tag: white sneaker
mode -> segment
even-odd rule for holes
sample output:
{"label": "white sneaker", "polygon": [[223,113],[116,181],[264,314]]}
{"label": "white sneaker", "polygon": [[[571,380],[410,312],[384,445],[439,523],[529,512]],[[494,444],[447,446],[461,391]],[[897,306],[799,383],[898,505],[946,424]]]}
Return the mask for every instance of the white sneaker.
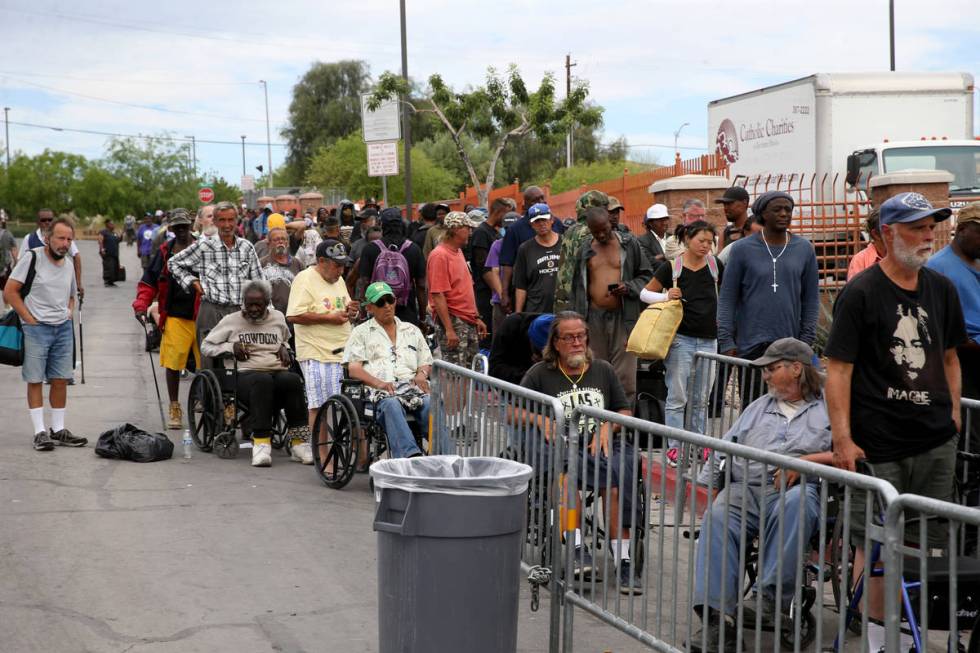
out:
{"label": "white sneaker", "polygon": [[305,465],[312,465],[313,463],[311,444],[303,441],[302,443],[291,446],[291,459],[294,461],[299,462]]}
{"label": "white sneaker", "polygon": [[253,446],[251,466],[260,467],[267,467],[271,466],[272,459],[271,452],[272,448],[270,444],[258,444]]}

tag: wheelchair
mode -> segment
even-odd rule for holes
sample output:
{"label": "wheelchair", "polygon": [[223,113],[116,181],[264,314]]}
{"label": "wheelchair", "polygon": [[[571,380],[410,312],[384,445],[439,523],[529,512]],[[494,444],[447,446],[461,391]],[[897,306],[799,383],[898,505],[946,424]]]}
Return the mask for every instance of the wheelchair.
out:
{"label": "wheelchair", "polygon": [[[242,440],[250,440],[249,407],[237,397],[238,371],[238,361],[232,356],[214,359],[215,368],[199,370],[193,375],[187,400],[187,417],[190,434],[197,448],[203,452],[214,452],[219,458],[230,459],[237,457],[240,445],[236,432],[241,431]],[[280,410],[273,417],[272,448],[289,450],[289,439],[286,435],[287,427],[284,411]],[[233,367],[227,367],[224,363],[229,357],[233,362]]]}
{"label": "wheelchair", "polygon": [[[361,381],[349,377],[345,366],[340,393],[330,396],[317,412],[311,437],[312,453],[316,472],[323,484],[332,489],[342,489],[350,482],[356,472],[363,471],[387,452],[388,446],[385,431],[376,417],[377,403],[370,398],[369,388]],[[420,450],[427,451],[425,441],[428,437],[429,425],[420,424],[411,414],[407,414],[406,419]]]}

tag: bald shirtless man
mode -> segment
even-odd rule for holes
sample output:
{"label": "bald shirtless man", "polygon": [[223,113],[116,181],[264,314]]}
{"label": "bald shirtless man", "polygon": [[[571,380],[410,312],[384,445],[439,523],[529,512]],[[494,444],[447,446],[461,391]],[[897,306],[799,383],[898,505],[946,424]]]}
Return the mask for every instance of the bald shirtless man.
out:
{"label": "bald shirtless man", "polygon": [[639,294],[654,273],[636,238],[630,234],[614,231],[606,208],[593,206],[585,213],[586,223],[590,233],[582,243],[578,258],[579,264],[574,271],[570,298],[573,310],[586,317],[592,337],[589,342],[595,356],[612,364],[631,404],[635,397],[637,362],[635,355],[626,352],[626,342],[644,306],[640,303]]}

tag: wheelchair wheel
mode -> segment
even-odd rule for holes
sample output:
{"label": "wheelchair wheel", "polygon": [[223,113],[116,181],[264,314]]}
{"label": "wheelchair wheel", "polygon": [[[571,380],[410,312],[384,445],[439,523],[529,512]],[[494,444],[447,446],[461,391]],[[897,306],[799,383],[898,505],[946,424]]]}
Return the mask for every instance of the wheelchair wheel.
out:
{"label": "wheelchair wheel", "polygon": [[194,375],[189,391],[186,410],[189,428],[192,439],[199,450],[206,452],[212,451],[214,439],[223,428],[223,402],[217,379],[210,370],[202,370]]}
{"label": "wheelchair wheel", "polygon": [[280,410],[273,417],[273,430],[271,440],[271,444],[274,449],[285,449],[287,453],[291,453],[290,440],[287,436],[287,425],[284,411]]}
{"label": "wheelchair wheel", "polygon": [[[808,611],[801,615],[799,647],[801,651],[812,645],[816,635],[816,617]],[[791,622],[788,624],[784,623],[780,637],[780,642],[783,648],[789,650],[795,650],[795,625]]]}
{"label": "wheelchair wheel", "polygon": [[239,444],[234,431],[223,431],[214,438],[213,446],[214,451],[220,459],[232,459],[237,456],[239,449]]}
{"label": "wheelchair wheel", "polygon": [[323,483],[333,489],[340,489],[347,485],[355,473],[357,458],[358,443],[361,436],[360,422],[350,399],[342,395],[332,395],[318,410],[311,438],[312,451],[315,470]]}

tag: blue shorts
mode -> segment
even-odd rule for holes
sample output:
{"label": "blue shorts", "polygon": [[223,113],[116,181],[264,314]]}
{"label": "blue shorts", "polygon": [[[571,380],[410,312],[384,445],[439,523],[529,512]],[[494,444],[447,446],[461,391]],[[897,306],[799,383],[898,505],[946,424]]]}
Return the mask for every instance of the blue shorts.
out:
{"label": "blue shorts", "polygon": [[25,355],[22,370],[22,379],[27,383],[41,383],[49,379],[71,379],[73,375],[73,324],[71,320],[67,320],[57,325],[44,324],[23,325]]}

